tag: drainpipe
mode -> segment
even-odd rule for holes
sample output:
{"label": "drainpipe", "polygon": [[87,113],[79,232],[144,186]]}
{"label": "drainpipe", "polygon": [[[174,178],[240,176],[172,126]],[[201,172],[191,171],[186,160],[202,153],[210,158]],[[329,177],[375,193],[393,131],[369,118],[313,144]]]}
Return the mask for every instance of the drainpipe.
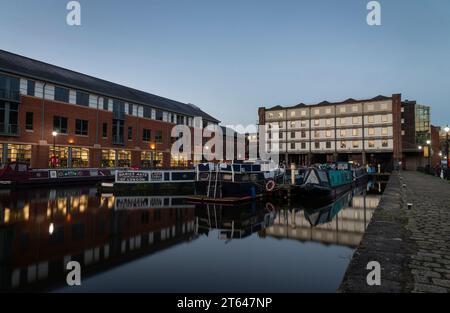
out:
{"label": "drainpipe", "polygon": [[99,131],[99,102],[100,96],[97,96],[97,103],[96,120],[96,144],[99,144],[99,133],[98,135]]}
{"label": "drainpipe", "polygon": [[45,82],[44,81],[43,87],[42,104],[41,121],[41,139],[43,142],[45,135],[44,137],[45,119],[45,91],[47,83]]}

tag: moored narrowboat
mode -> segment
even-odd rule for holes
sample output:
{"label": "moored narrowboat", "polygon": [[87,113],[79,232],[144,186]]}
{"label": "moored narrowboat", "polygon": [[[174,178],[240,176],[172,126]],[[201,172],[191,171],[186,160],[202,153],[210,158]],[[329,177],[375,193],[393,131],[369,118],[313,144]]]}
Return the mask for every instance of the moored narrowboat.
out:
{"label": "moored narrowboat", "polygon": [[196,166],[195,195],[191,200],[208,201],[218,202],[223,201],[243,201],[257,198],[262,196],[267,192],[273,189],[277,184],[282,182],[284,174],[284,169],[272,162],[255,161],[257,162],[245,162],[223,163],[218,164],[210,163],[199,164]]}

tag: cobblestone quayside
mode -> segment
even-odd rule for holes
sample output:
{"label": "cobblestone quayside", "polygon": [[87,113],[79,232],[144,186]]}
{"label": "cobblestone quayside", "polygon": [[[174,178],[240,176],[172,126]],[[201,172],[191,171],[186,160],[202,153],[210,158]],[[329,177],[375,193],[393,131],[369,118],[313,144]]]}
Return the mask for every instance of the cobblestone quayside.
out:
{"label": "cobblestone quayside", "polygon": [[[394,173],[391,177],[378,207],[374,214],[363,238],[350,263],[338,292],[432,292],[443,293],[450,292],[450,184],[438,178],[416,172]],[[366,277],[369,272],[366,268],[369,261],[378,261],[381,265],[381,286],[367,286]],[[406,207],[409,202],[413,204],[411,211]]]}

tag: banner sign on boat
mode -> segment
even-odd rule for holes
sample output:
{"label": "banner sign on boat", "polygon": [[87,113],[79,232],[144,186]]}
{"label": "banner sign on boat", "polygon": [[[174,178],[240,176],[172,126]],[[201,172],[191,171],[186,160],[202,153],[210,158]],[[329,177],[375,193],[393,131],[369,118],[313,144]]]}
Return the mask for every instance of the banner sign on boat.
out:
{"label": "banner sign on boat", "polygon": [[150,181],[163,181],[163,173],[161,172],[151,172]]}
{"label": "banner sign on boat", "polygon": [[145,182],[149,181],[149,173],[147,172],[133,171],[125,171],[123,172],[118,172],[117,175],[117,182]]}

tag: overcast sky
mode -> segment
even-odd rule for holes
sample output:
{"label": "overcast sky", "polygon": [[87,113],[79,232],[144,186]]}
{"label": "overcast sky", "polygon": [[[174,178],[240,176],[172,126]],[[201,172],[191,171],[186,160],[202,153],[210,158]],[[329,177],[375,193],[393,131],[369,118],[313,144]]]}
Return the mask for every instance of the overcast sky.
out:
{"label": "overcast sky", "polygon": [[381,26],[370,26],[366,24],[367,0],[313,0],[308,1],[292,0],[157,0],[128,1],[104,0],[81,0],[81,26],[67,26],[66,21],[66,0],[0,0],[0,48],[16,53],[180,101],[194,103],[226,124],[248,124],[257,122],[257,107],[343,100],[349,98],[369,98],[382,94],[402,93],[402,97],[432,106],[432,120],[435,125],[450,124],[450,0],[381,0]]}

